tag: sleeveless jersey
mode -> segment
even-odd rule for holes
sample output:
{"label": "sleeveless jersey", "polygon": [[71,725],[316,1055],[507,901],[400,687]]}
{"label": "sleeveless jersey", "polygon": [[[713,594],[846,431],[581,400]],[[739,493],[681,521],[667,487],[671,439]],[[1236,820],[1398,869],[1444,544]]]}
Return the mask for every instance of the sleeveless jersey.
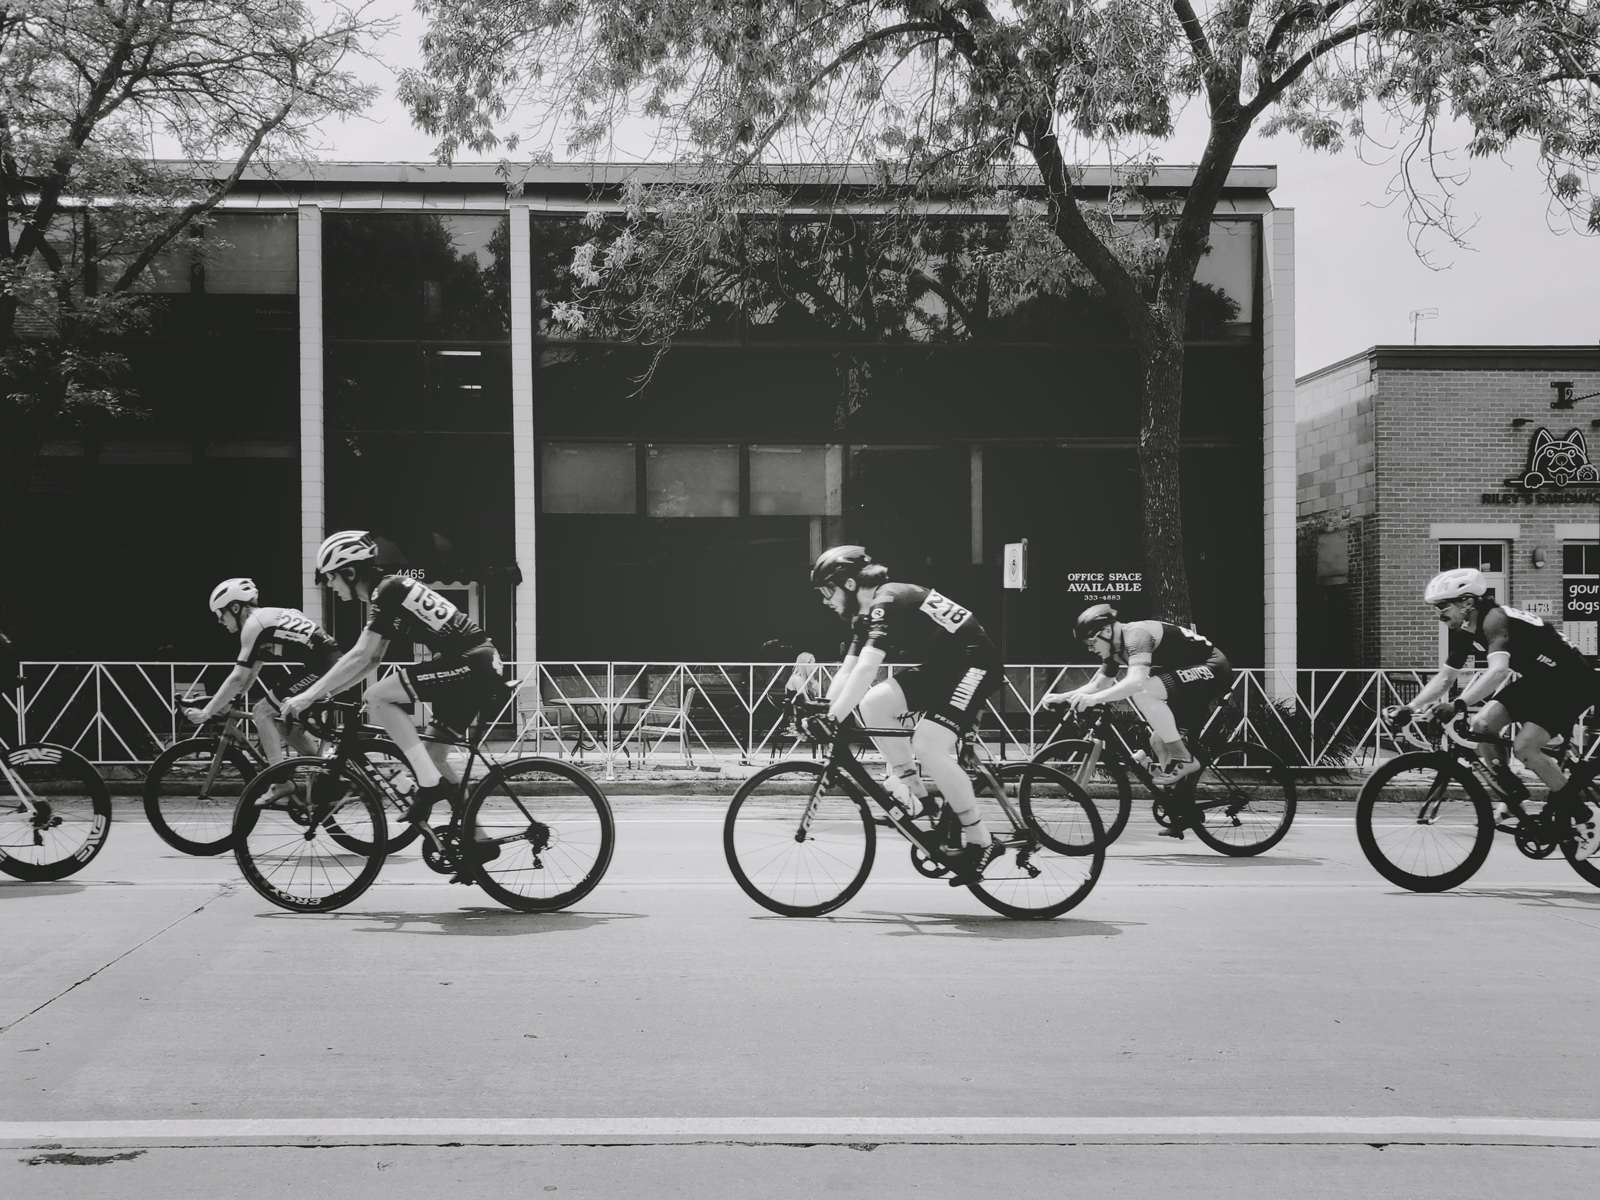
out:
{"label": "sleeveless jersey", "polygon": [[877,588],[871,605],[855,617],[851,625],[852,641],[847,655],[857,655],[867,646],[883,649],[887,661],[928,663],[974,643],[989,642],[988,636],[971,611],[931,589],[910,584],[888,583]]}
{"label": "sleeveless jersey", "polygon": [[[1594,673],[1581,653],[1554,628],[1539,617],[1511,607],[1497,606],[1507,619],[1510,668],[1525,678],[1549,678],[1563,676],[1586,685],[1592,684]],[[1481,632],[1474,634],[1464,628],[1448,631],[1446,663],[1459,670],[1476,655],[1488,653],[1487,642]]]}
{"label": "sleeveless jersey", "polygon": [[1151,655],[1151,671],[1175,670],[1207,663],[1222,656],[1216,646],[1207,638],[1192,630],[1166,622],[1152,620],[1126,623],[1122,627],[1122,651],[1118,652],[1114,649],[1102,659],[1100,673],[1114,677],[1133,655],[1147,653]]}
{"label": "sleeveless jersey", "polygon": [[438,655],[460,655],[486,642],[488,638],[481,628],[447,599],[418,581],[392,574],[382,579],[372,593],[367,628],[386,639],[421,643]]}
{"label": "sleeveless jersey", "polygon": [[292,662],[326,668],[341,656],[336,643],[320,626],[297,609],[276,607],[258,607],[249,615],[240,630],[241,644],[237,666],[251,666],[267,661]]}

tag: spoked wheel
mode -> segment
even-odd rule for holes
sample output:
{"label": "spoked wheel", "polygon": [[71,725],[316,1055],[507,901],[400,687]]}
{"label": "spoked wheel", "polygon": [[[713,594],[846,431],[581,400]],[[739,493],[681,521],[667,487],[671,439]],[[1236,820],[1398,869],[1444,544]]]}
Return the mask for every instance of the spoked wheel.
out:
{"label": "spoked wheel", "polygon": [[[491,771],[475,789],[466,806],[461,825],[461,854],[476,883],[497,902],[521,911],[552,912],[571,906],[595,888],[607,870],[614,846],[614,822],[609,802],[595,781],[579,768],[554,760],[531,758],[508,763]],[[483,859],[492,847],[494,857]]]}
{"label": "spoked wheel", "polygon": [[1199,809],[1189,826],[1203,844],[1228,856],[1255,856],[1278,844],[1289,831],[1296,809],[1294,784],[1285,765],[1274,753],[1251,741],[1232,741],[1223,747],[1206,767],[1192,777],[1192,800]]}
{"label": "spoked wheel", "polygon": [[155,832],[169,845],[183,853],[198,856],[218,855],[230,849],[234,811],[244,787],[254,776],[258,768],[237,745],[230,745],[219,757],[220,739],[204,736],[177,742],[154,761],[144,780],[143,802],[147,818]]}
{"label": "spoked wheel", "polygon": [[81,869],[100,851],[108,834],[112,813],[108,790],[94,766],[68,747],[45,744],[26,744],[3,753],[11,777],[0,771],[0,871],[25,881],[59,880]]}
{"label": "spoked wheel", "polygon": [[[367,738],[358,742],[358,750],[366,760],[376,781],[385,809],[388,838],[384,851],[385,855],[396,853],[420,837],[420,830],[404,819],[410,803],[410,793],[415,787],[411,766],[397,746],[387,739]],[[339,844],[357,853],[366,853],[370,848],[370,844],[339,826],[329,831]]]}
{"label": "spoked wheel", "polygon": [[[1600,788],[1595,781],[1600,772],[1600,763],[1589,761],[1579,764],[1572,772],[1570,778],[1575,787],[1574,791],[1590,807],[1600,811]],[[1562,854],[1578,875],[1593,886],[1600,887],[1600,856],[1585,859],[1576,857],[1575,841],[1570,837],[1563,837],[1560,842]]]}
{"label": "spoked wheel", "polygon": [[[1032,763],[1052,766],[1063,771],[1088,795],[1105,823],[1106,843],[1114,842],[1124,831],[1131,812],[1132,786],[1126,771],[1120,763],[1104,761],[1102,746],[1088,739],[1064,739],[1047,745],[1034,756]],[[1019,800],[1025,811],[1030,805],[1031,781],[1025,773],[1020,780]]]}
{"label": "spoked wheel", "polygon": [[[1085,790],[1077,783],[1077,775],[1060,762],[1045,764],[1037,757],[1029,763],[1010,765],[1002,769],[1002,779],[1017,795],[1019,809],[1024,821],[1045,847],[1059,854],[1077,856],[1089,855],[1096,847],[1096,826],[1089,821]],[[1103,839],[1098,844],[1102,850],[1113,840],[1114,834],[1103,832]],[[1100,809],[1089,799],[1097,818]]]}
{"label": "spoked wheel", "polygon": [[[307,757],[290,759],[266,768],[247,785],[237,807],[233,829],[233,852],[245,879],[265,898],[282,908],[298,912],[327,912],[351,903],[373,883],[383,863],[387,832],[382,803],[355,772],[340,771],[331,760]],[[365,846],[366,850],[351,850],[350,842]]]}
{"label": "spoked wheel", "polygon": [[730,803],[724,826],[724,850],[731,872],[746,894],[763,907],[786,916],[818,916],[842,906],[860,890],[869,875],[875,856],[875,828],[865,803],[827,776],[824,765],[812,762],[779,762],[755,774],[741,786]]}
{"label": "spoked wheel", "polygon": [[1467,767],[1448,753],[1404,753],[1378,767],[1363,786],[1357,800],[1356,821],[1358,839],[1368,861],[1386,880],[1415,892],[1437,892],[1456,887],[1471,877],[1487,858],[1495,834],[1490,801]]}
{"label": "spoked wheel", "polygon": [[[1095,805],[1065,772],[1032,763],[1015,763],[1001,767],[998,773],[1008,804],[983,792],[978,795],[980,812],[992,836],[1002,841],[1003,851],[988,866],[981,881],[968,887],[985,906],[1014,919],[1047,919],[1076,907],[1090,894],[1104,865],[1107,839]],[[1047,806],[1054,843],[1070,848],[1065,854],[1045,844],[1038,831],[1020,814],[1019,791],[1024,772],[1031,774],[1035,812],[1043,804]]]}

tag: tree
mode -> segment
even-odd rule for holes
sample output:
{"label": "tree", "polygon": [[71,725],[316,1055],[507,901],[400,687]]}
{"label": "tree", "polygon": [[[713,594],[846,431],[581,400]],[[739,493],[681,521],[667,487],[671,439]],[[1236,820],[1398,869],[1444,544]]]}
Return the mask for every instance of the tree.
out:
{"label": "tree", "polygon": [[[137,288],[166,252],[183,247],[249,166],[304,156],[319,121],[362,111],[376,93],[344,67],[388,27],[342,6],[318,16],[302,0],[0,0],[0,187],[4,187],[0,274],[0,504],[16,519],[41,441],[56,432],[130,414],[138,404],[116,341],[139,327],[150,307]],[[153,157],[157,138],[176,151],[171,162]]]}
{"label": "tree", "polygon": [[[774,160],[871,164],[886,178],[933,196],[1039,192],[1045,229],[1094,281],[1125,323],[1144,363],[1139,455],[1145,506],[1145,551],[1153,609],[1168,620],[1189,618],[1179,502],[1178,439],[1185,333],[1196,270],[1229,172],[1250,133],[1293,133],[1310,147],[1335,150],[1373,134],[1399,137],[1401,174],[1414,219],[1458,235],[1448,203],[1451,176],[1434,151],[1440,133],[1459,121],[1471,157],[1492,156],[1519,139],[1537,143],[1552,195],[1596,231],[1600,212],[1587,181],[1600,159],[1600,9],[1582,0],[1217,0],[1017,0],[790,0],[420,0],[429,22],[422,70],[407,77],[401,92],[445,160],[462,148],[515,151],[524,133],[504,129],[519,110],[543,114],[533,130],[547,141],[563,132],[572,151],[600,148],[624,122],[650,122],[681,158],[704,165],[703,185],[720,189]],[[1188,189],[1165,203],[1140,193],[1156,149],[1174,134],[1176,117],[1191,101],[1204,104],[1209,132]],[[1127,189],[1102,207],[1086,204],[1075,155],[1083,150],[1114,158]],[[1145,222],[1142,241],[1115,218],[1123,204]]]}

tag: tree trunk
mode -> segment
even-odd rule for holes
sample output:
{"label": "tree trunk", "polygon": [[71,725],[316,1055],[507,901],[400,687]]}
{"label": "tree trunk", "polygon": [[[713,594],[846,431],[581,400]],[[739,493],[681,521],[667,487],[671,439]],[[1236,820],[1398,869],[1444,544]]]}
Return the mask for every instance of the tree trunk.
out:
{"label": "tree trunk", "polygon": [[1184,343],[1158,322],[1139,345],[1144,368],[1139,454],[1143,502],[1143,523],[1145,558],[1144,581],[1151,617],[1183,625],[1192,623],[1182,523],[1179,438],[1184,360]]}

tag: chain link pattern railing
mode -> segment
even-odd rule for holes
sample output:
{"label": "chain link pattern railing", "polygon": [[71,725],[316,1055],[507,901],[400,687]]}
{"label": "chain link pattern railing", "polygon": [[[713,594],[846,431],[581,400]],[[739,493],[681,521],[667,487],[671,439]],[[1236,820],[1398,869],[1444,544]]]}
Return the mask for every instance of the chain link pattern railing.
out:
{"label": "chain link pattern railing", "polygon": [[[576,758],[604,771],[756,765],[794,752],[798,744],[783,722],[783,690],[794,666],[784,663],[543,662],[531,667],[507,666],[516,687],[491,723],[486,740],[496,753],[533,753]],[[143,765],[192,729],[181,715],[179,697],[208,694],[227,674],[232,664],[189,662],[24,663],[24,685],[15,695],[0,695],[0,740],[64,742],[101,765]],[[1208,733],[1252,735],[1300,769],[1337,771],[1370,766],[1388,746],[1378,716],[1384,707],[1409,701],[1433,673],[1427,670],[1302,670],[1293,675],[1240,669],[1227,700],[1211,717]],[[1040,706],[1045,694],[1077,687],[1091,675],[1094,665],[1026,665],[1007,668],[1005,685],[988,703],[979,731],[997,758],[1026,758],[1049,739],[1058,721]],[[817,663],[807,667],[813,691],[825,691],[834,667]],[[1585,757],[1595,754],[1600,735],[1583,729]]]}

